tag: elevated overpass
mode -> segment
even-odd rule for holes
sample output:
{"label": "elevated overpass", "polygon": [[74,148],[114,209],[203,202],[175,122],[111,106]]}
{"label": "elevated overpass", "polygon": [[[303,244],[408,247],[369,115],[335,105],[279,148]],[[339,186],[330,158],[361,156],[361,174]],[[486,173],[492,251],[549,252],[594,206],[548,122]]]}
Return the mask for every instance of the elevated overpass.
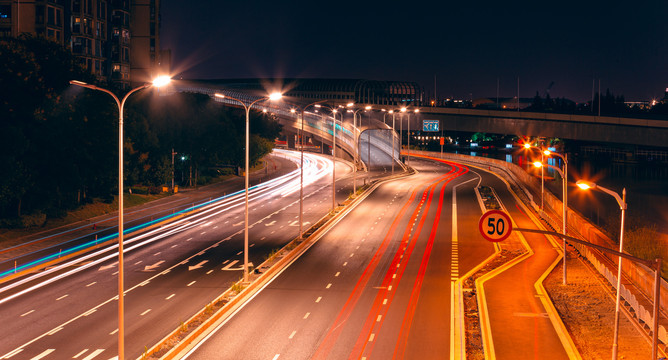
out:
{"label": "elevated overpass", "polygon": [[[397,127],[421,130],[423,120],[437,120],[444,131],[479,132],[525,136],[557,137],[564,139],[614,144],[627,144],[648,147],[668,148],[668,120],[578,115],[458,108],[422,107],[421,89],[415,83],[395,82],[376,82],[364,80],[294,79],[286,91],[285,81],[278,83],[274,80],[258,79],[175,81],[175,90],[202,93],[212,96],[216,91],[249,103],[263,96],[273,85],[282,89],[287,96],[285,100],[275,103],[264,102],[253,107],[259,111],[266,111],[274,115],[283,126],[289,146],[293,147],[302,126],[300,116],[301,108],[318,101],[334,107],[353,101],[357,109],[370,105],[373,111],[363,113],[364,121],[354,127],[352,114],[345,112],[336,115],[336,156],[352,159],[358,149],[367,149],[366,143],[371,141],[372,147],[392,155],[392,141],[396,142],[394,149],[400,148],[397,132],[380,120],[387,120],[387,111],[405,106],[420,109],[420,113],[407,118],[402,115],[396,115]],[[333,143],[334,122],[331,111],[307,107],[304,114],[304,128],[306,143],[321,146],[330,154]],[[236,101],[215,98],[220,102],[233,106],[240,106]],[[368,163],[370,157],[361,150],[359,156],[363,163]],[[395,159],[399,158],[397,150],[394,154]],[[291,108],[300,110],[292,113]]]}

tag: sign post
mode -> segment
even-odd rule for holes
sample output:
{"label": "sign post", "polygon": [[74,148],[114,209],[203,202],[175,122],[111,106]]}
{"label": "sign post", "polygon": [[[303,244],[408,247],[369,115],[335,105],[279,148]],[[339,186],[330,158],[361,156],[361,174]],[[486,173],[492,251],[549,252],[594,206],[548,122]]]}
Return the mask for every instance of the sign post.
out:
{"label": "sign post", "polygon": [[482,236],[487,240],[493,242],[501,242],[509,237],[513,229],[512,222],[508,214],[500,210],[490,210],[482,215],[479,221],[479,230]]}

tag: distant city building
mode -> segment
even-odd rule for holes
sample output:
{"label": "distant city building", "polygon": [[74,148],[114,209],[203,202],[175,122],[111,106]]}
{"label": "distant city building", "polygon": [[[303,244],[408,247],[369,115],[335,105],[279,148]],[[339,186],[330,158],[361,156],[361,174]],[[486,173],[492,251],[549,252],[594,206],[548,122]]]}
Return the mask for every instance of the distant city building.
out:
{"label": "distant city building", "polygon": [[163,61],[160,55],[169,53],[161,52],[159,46],[159,18],[160,0],[36,0],[32,1],[0,0],[0,37],[16,37],[25,33],[48,38],[68,47],[85,68],[101,80],[106,80],[124,87],[144,82],[160,72],[158,68],[161,63],[169,64],[169,60]]}

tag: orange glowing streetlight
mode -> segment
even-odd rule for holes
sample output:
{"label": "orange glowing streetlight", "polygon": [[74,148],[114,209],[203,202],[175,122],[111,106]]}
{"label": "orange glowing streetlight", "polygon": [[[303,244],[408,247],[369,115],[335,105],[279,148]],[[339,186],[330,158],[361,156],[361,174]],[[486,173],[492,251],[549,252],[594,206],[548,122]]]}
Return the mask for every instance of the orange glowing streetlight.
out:
{"label": "orange glowing streetlight", "polygon": [[118,198],[119,204],[118,229],[118,243],[119,251],[118,260],[119,264],[118,281],[118,288],[119,292],[118,299],[118,360],[124,360],[124,292],[123,239],[124,226],[123,211],[124,206],[123,199],[123,122],[124,118],[123,113],[124,106],[129,96],[135,92],[153,86],[158,88],[166,85],[171,82],[171,77],[166,76],[159,76],[151,82],[135,88],[129,91],[121,100],[112,92],[106,89],[77,80],[72,80],[68,82],[73,85],[104,92],[113,97],[119,109],[119,139],[118,143],[119,151],[119,161]]}
{"label": "orange glowing streetlight", "polygon": [[229,99],[238,102],[244,107],[246,115],[246,128],[245,151],[245,198],[244,243],[244,282],[248,282],[249,273],[248,260],[248,229],[249,207],[248,202],[249,194],[249,153],[250,125],[249,116],[250,110],[255,103],[266,100],[276,101],[281,99],[283,95],[279,92],[275,92],[267,96],[259,98],[249,103],[221,93],[215,93],[213,97],[223,99]]}
{"label": "orange glowing streetlight", "polygon": [[[614,197],[621,209],[621,225],[619,241],[619,253],[623,253],[624,226],[625,224],[625,212],[627,208],[626,197],[626,189],[623,188],[621,197],[615,192],[589,181],[580,180],[575,183],[581,190],[595,189],[599,190],[609,195]],[[621,279],[622,275],[622,256],[619,256],[618,265],[616,301],[615,315],[614,328],[613,347],[612,360],[617,359],[618,347],[618,335],[619,324]]]}

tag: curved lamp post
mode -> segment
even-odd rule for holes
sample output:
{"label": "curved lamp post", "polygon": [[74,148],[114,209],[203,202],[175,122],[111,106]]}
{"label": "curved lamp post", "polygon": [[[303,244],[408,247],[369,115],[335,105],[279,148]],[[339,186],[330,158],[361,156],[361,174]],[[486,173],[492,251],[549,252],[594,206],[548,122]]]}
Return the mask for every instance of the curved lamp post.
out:
{"label": "curved lamp post", "polygon": [[[559,168],[555,166],[536,161],[533,165],[541,168],[546,167],[551,168],[557,171],[561,176],[563,180],[562,189],[562,234],[565,235],[567,234],[567,213],[568,209],[567,190],[567,173],[565,169],[564,172]],[[566,285],[567,283],[566,252],[566,237],[562,238],[563,242],[563,284]]]}
{"label": "curved lamp post", "polygon": [[[542,166],[541,169],[541,203],[540,208],[541,214],[544,210],[544,172]],[[526,143],[522,146],[526,149],[535,149],[541,152],[541,163],[544,162],[544,152],[541,148],[534,146],[533,146],[528,143]]]}
{"label": "curved lamp post", "polygon": [[[316,104],[315,107],[319,108],[323,107],[328,109],[332,112],[333,124],[332,129],[333,127],[333,134],[332,157],[333,161],[332,184],[332,212],[334,212],[336,208],[336,195],[335,184],[336,174],[335,176],[336,160],[335,154],[336,148],[336,115],[338,112],[337,108],[333,108],[325,105]],[[340,115],[343,117],[343,114]]]}
{"label": "curved lamp post", "polygon": [[[356,179],[357,167],[360,160],[359,138],[361,134],[358,127],[356,121],[358,112],[364,110],[370,110],[372,106],[368,106],[355,110],[347,110],[353,113],[353,128],[356,132],[355,141],[356,154],[355,159],[355,165],[353,175],[353,194],[356,194],[357,187],[356,186]],[[348,107],[352,107],[354,105],[348,104]],[[360,116],[360,127],[361,125],[361,114]]]}
{"label": "curved lamp post", "polygon": [[[619,252],[622,254],[623,250],[624,226],[625,222],[625,212],[627,208],[626,199],[626,189],[624,188],[622,192],[622,198],[615,192],[591,182],[580,180],[575,183],[578,187],[584,190],[591,189],[597,189],[609,195],[614,197],[621,209],[621,225],[619,241]],[[614,333],[612,355],[613,360],[617,360],[618,346],[618,337],[620,306],[620,297],[622,270],[622,257],[619,255],[618,266],[615,313],[614,328]]]}
{"label": "curved lamp post", "polygon": [[124,278],[123,255],[123,191],[123,111],[126,101],[130,95],[138,91],[152,86],[159,87],[167,85],[172,79],[168,76],[159,76],[151,82],[135,88],[129,91],[121,100],[112,92],[106,89],[80,81],[74,80],[69,81],[70,84],[107,93],[115,100],[119,110],[119,136],[118,140],[119,154],[119,169],[118,196],[119,202],[118,229],[118,245],[119,249],[118,260],[119,264],[118,279],[118,356],[119,360],[124,360]]}
{"label": "curved lamp post", "polygon": [[221,99],[229,99],[240,103],[245,109],[246,120],[245,153],[245,209],[244,232],[244,282],[248,282],[249,273],[248,262],[248,229],[249,207],[248,202],[249,194],[249,146],[250,130],[249,113],[251,108],[255,103],[266,100],[270,100],[274,101],[282,98],[282,93],[272,93],[271,95],[263,97],[249,103],[243,101],[220,93],[215,93],[214,96]]}

